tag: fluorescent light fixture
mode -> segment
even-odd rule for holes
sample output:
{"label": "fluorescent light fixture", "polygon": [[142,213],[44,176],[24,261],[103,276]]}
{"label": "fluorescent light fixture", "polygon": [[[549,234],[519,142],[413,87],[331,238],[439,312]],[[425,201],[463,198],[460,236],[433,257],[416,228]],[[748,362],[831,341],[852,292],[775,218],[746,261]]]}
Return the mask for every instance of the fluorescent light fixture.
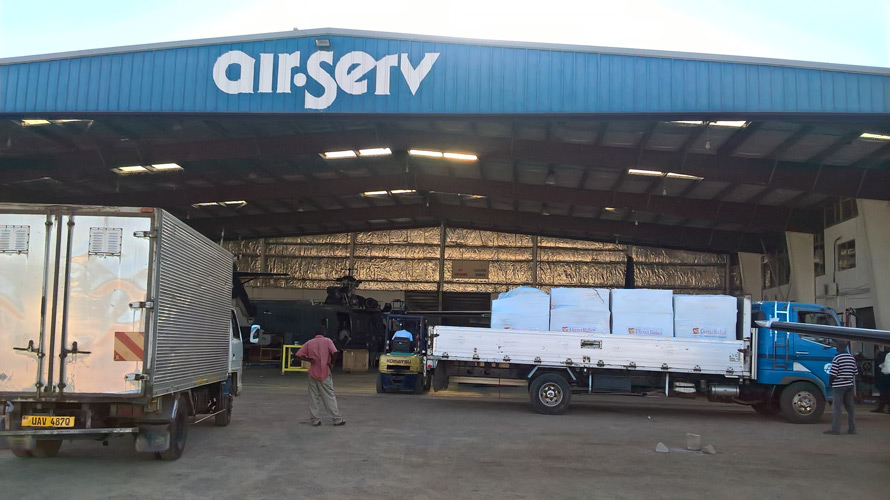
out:
{"label": "fluorescent light fixture", "polygon": [[157,171],[169,171],[184,170],[181,166],[175,163],[163,163],[161,164],[154,164],[150,165],[151,169]]}
{"label": "fluorescent light fixture", "polygon": [[50,121],[45,119],[24,119],[20,121],[22,126],[37,126],[46,125],[50,124]]}
{"label": "fluorescent light fixture", "polygon": [[398,190],[389,190],[371,191],[363,192],[361,196],[383,196],[389,194],[409,194],[416,193],[416,190],[410,189],[400,189]]}
{"label": "fluorescent light fixture", "polygon": [[704,124],[704,122],[702,121],[685,121],[682,120],[678,121],[670,121],[669,123],[678,125],[687,126],[700,126]]}
{"label": "fluorescent light fixture", "polygon": [[639,169],[635,169],[631,168],[632,169],[628,169],[627,173],[632,175],[651,176],[661,176],[665,175],[664,172],[659,171]]}
{"label": "fluorescent light fixture", "polygon": [[746,121],[715,121],[710,123],[710,125],[718,127],[735,128],[740,128],[744,127],[749,123]]}
{"label": "fluorescent light fixture", "polygon": [[486,197],[485,195],[467,194],[460,194],[459,192],[459,196],[466,198],[473,199],[485,199]]}
{"label": "fluorescent light fixture", "polygon": [[141,173],[146,173],[150,171],[143,166],[134,165],[132,166],[124,166],[113,168],[112,170],[117,173],[123,175]]}
{"label": "fluorescent light fixture", "polygon": [[445,158],[450,159],[466,161],[473,161],[477,160],[477,156],[472,154],[460,153],[451,153],[447,152],[443,154]]}
{"label": "fluorescent light fixture", "polygon": [[196,203],[191,206],[197,208],[208,207],[214,207],[218,206],[231,207],[241,207],[246,205],[248,203],[244,200],[239,200],[235,201],[208,202]]}
{"label": "fluorescent light fixture", "polygon": [[358,151],[361,156],[373,156],[390,155],[392,154],[390,148],[373,148],[371,149],[362,149]]}
{"label": "fluorescent light fixture", "polygon": [[858,137],[861,139],[871,141],[890,141],[890,135],[886,135],[871,133],[863,133]]}
{"label": "fluorescent light fixture", "polygon": [[322,155],[325,159],[352,158],[356,157],[355,151],[349,150],[341,151],[324,152]]}
{"label": "fluorescent light fixture", "polygon": [[604,211],[613,212],[617,212],[618,210],[617,208],[611,207],[604,207],[603,209]]}
{"label": "fluorescent light fixture", "polygon": [[703,180],[703,177],[685,174],[670,172],[666,174],[666,177],[671,178],[677,179],[696,180]]}
{"label": "fluorescent light fixture", "polygon": [[439,158],[443,157],[443,153],[438,151],[418,150],[412,149],[408,151],[410,155],[418,156],[435,157]]}

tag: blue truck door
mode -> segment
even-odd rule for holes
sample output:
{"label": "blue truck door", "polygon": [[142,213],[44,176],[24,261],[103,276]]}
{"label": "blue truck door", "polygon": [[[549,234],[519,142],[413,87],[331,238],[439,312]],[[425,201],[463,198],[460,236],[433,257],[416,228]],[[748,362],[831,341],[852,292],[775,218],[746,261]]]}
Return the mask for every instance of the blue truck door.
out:
{"label": "blue truck door", "polygon": [[[831,339],[806,335],[793,334],[792,358],[795,365],[794,371],[806,371],[810,372],[819,378],[827,389],[828,385],[828,373],[831,362],[837,351]],[[837,325],[837,318],[828,311],[821,309],[812,309],[804,307],[796,307],[794,311],[796,317],[795,321],[800,323]]]}

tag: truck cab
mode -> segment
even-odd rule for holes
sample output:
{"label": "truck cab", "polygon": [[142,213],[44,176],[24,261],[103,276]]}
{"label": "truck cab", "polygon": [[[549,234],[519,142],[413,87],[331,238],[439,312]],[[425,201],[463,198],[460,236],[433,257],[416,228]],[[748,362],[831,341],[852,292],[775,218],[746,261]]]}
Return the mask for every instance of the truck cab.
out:
{"label": "truck cab", "polygon": [[[830,397],[829,372],[832,359],[838,352],[833,341],[828,338],[792,333],[764,328],[758,328],[756,334],[756,354],[754,376],[758,383],[779,389],[774,407],[782,406],[780,399],[787,399],[785,405],[796,406],[797,413],[802,419],[809,415],[821,415],[825,402]],[[789,322],[840,326],[835,310],[821,305],[789,302],[756,302],[752,304],[752,312],[767,320],[773,319]],[[780,392],[787,395],[779,396]]]}

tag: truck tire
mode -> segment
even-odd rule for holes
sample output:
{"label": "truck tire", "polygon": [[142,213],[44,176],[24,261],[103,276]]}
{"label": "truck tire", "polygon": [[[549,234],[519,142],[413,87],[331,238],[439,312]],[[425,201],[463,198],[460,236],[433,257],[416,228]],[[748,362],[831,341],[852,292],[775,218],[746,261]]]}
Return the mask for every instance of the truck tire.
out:
{"label": "truck tire", "polygon": [[792,423],[814,423],[818,421],[824,412],[825,403],[825,399],[821,390],[816,386],[809,382],[799,381],[789,385],[782,390],[779,401],[782,414]]}
{"label": "truck tire", "polygon": [[560,375],[553,373],[545,373],[534,379],[530,384],[529,393],[533,409],[540,414],[556,415],[564,413],[568,409],[571,399],[571,388],[567,380]]}
{"label": "truck tire", "polygon": [[49,458],[57,456],[62,443],[62,439],[36,439],[35,446],[31,451],[31,456],[38,458]]}
{"label": "truck tire", "polygon": [[227,426],[230,424],[234,400],[234,395],[222,393],[220,396],[220,406],[217,411],[223,410],[222,412],[215,415],[215,426]]}
{"label": "truck tire", "polygon": [[168,450],[154,454],[157,460],[176,460],[181,457],[187,440],[188,428],[188,405],[185,396],[180,395],[177,400],[174,413],[169,425],[170,439],[170,446]]}

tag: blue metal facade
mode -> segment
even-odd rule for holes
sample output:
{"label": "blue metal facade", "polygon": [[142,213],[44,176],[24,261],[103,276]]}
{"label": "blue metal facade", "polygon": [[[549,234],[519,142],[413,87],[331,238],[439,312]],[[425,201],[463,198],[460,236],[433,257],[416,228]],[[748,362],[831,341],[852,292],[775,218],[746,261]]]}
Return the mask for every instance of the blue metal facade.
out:
{"label": "blue metal facade", "polygon": [[[448,42],[404,40],[342,35],[328,37],[334,65],[320,66],[333,77],[336,63],[348,52],[361,51],[378,61],[388,55],[407,54],[412,68],[416,68],[428,52],[440,54],[412,95],[400,65],[389,67],[390,95],[376,95],[379,65],[368,71],[360,80],[367,82],[367,92],[354,96],[338,86],[335,99],[322,109],[307,109],[305,91],[320,97],[325,88],[311,77],[304,86],[291,85],[290,93],[260,93],[261,52],[275,65],[268,77],[278,83],[279,54],[301,53],[301,61],[290,76],[307,73],[307,60],[317,50],[312,36],[92,55],[30,62],[0,61],[0,114],[119,112],[254,113],[557,114],[609,113],[628,114],[673,113],[751,113],[890,114],[890,74],[870,73],[759,64],[611,54],[541,48],[504,47]],[[213,66],[220,56],[231,51],[241,51],[256,61],[252,84],[254,93],[226,94],[213,80]],[[239,74],[237,65],[225,74],[232,79]]]}

